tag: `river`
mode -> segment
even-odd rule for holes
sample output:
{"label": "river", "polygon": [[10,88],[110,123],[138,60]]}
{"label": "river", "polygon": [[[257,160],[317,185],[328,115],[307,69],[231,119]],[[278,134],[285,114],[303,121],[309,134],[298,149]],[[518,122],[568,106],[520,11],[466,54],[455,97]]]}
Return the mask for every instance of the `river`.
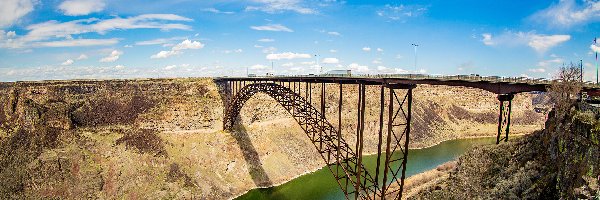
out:
{"label": "river", "polygon": [[[342,191],[328,169],[325,167],[311,173],[301,176],[281,185],[275,187],[254,189],[237,198],[237,200],[264,200],[279,199],[283,200],[290,199],[331,200],[340,199],[345,199]],[[461,139],[446,141],[432,147],[420,149],[411,149],[409,152],[406,173],[407,177],[426,171],[433,169],[443,163],[453,160],[474,146],[485,144],[493,144],[497,138],[483,138]],[[377,155],[363,156],[363,162],[369,171],[373,171],[376,165]]]}

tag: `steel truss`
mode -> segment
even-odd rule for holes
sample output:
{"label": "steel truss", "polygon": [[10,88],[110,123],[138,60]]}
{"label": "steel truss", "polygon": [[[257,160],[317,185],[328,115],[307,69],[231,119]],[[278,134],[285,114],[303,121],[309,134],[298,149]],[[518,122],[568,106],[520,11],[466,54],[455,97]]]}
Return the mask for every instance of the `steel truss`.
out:
{"label": "steel truss", "polygon": [[[366,96],[366,84],[358,83],[359,94],[357,110],[356,146],[353,150],[341,135],[342,119],[343,84],[339,82],[338,121],[338,128],[334,128],[325,117],[326,83],[320,83],[320,111],[312,105],[313,100],[312,83],[304,82],[304,92],[301,83],[279,82],[255,82],[233,83],[229,82],[226,86],[227,97],[224,125],[224,129],[231,130],[235,128],[239,113],[245,102],[257,93],[264,93],[272,97],[289,112],[302,128],[323,159],[347,198],[364,199],[400,199],[404,185],[410,130],[413,85],[395,84],[381,84],[379,134],[377,150],[377,167],[373,170],[369,171],[362,162],[362,154],[364,147],[364,120]],[[406,94],[400,95],[395,91],[399,89],[407,90]],[[387,122],[384,118],[385,111],[385,105],[387,105]],[[385,97],[386,89],[388,94],[387,103]]]}
{"label": "steel truss", "polygon": [[[501,95],[498,95],[500,114],[499,112],[498,127],[498,131],[496,144],[498,144],[502,141],[506,142],[508,140],[510,124],[510,119],[512,107],[512,99],[514,98],[514,94],[499,94]],[[506,134],[504,135],[506,136],[502,136],[502,133]]]}

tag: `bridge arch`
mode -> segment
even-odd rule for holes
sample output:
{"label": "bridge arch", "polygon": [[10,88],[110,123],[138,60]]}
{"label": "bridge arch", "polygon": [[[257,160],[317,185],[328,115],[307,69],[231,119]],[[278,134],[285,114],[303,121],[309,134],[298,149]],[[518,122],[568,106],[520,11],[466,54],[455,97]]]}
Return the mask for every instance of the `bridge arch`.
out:
{"label": "bridge arch", "polygon": [[375,192],[373,185],[376,181],[366,169],[359,161],[359,156],[341,136],[341,133],[328,122],[323,113],[309,103],[309,101],[289,88],[275,83],[253,83],[240,88],[227,102],[224,121],[223,128],[230,131],[234,129],[239,115],[244,104],[253,96],[258,93],[263,93],[268,95],[274,99],[288,111],[303,130],[318,151],[337,181],[340,187],[344,190],[347,197],[354,188],[350,188],[346,183],[351,183],[350,187],[357,185],[356,174],[364,173],[361,177],[361,182],[370,183],[365,185],[358,184],[361,189],[371,193]]}

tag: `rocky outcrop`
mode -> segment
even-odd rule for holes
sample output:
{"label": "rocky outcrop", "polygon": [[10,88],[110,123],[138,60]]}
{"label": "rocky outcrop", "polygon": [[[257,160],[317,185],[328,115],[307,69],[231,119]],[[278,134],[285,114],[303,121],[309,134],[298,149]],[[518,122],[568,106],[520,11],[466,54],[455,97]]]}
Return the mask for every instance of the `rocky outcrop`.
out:
{"label": "rocky outcrop", "polygon": [[552,111],[546,124],[545,129],[511,142],[495,145],[479,147],[460,157],[457,168],[443,181],[438,181],[410,199],[596,199],[600,198],[600,190],[599,186],[600,178],[600,150],[599,135],[600,125],[598,109],[585,104],[579,104],[570,110],[566,116],[558,117]]}
{"label": "rocky outcrop", "polygon": [[[264,94],[257,94],[246,103],[241,112],[242,129],[229,133],[221,130],[224,107],[219,89],[212,79],[143,79],[139,80],[62,81],[0,83],[0,198],[190,198],[225,199],[234,197],[258,186],[268,186],[285,182],[296,176],[322,167],[323,161],[299,126],[277,102]],[[411,148],[430,146],[445,140],[466,137],[491,136],[496,135],[498,103],[494,94],[476,89],[423,85],[414,90],[413,125],[411,136]],[[533,112],[532,94],[519,94],[514,99],[512,133],[526,133],[541,127],[544,114]],[[365,123],[365,152],[374,152],[377,141],[379,113],[379,87],[369,86],[367,92]],[[355,141],[357,86],[345,85],[342,134],[352,146]],[[337,119],[337,94],[332,92],[326,95],[326,116],[330,119]],[[337,91],[334,85],[326,91]],[[337,120],[331,120],[332,124],[337,128]]]}

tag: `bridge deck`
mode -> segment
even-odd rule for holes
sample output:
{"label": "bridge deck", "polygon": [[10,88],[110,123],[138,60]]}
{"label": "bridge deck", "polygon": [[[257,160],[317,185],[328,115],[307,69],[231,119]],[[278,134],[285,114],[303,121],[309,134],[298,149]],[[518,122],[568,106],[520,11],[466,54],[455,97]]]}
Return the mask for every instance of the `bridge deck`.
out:
{"label": "bridge deck", "polygon": [[[216,78],[217,80],[228,81],[252,81],[256,82],[261,81],[284,82],[300,82],[323,83],[364,84],[372,85],[393,84],[398,84],[399,89],[402,88],[415,87],[413,85],[424,84],[433,85],[461,86],[482,89],[497,94],[512,94],[537,91],[543,92],[547,91],[547,87],[552,82],[544,80],[537,80],[514,78],[488,77],[454,76],[446,76],[442,77],[432,76],[398,76],[374,75],[376,76],[284,76],[262,77],[226,77]],[[583,91],[596,91],[600,88],[596,85],[586,84]]]}

